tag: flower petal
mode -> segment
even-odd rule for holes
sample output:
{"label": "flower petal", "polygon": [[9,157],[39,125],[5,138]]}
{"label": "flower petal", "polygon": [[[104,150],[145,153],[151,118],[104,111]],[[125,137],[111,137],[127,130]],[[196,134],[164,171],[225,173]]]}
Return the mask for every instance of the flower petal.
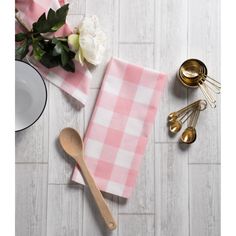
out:
{"label": "flower petal", "polygon": [[85,64],[84,63],[84,58],[82,52],[82,51],[83,50],[79,49],[76,54],[75,56],[75,60],[80,62],[81,65]]}
{"label": "flower petal", "polygon": [[97,16],[93,15],[94,16],[85,17],[81,23],[79,27],[79,32],[82,33],[87,33],[93,35],[95,35],[96,31],[100,28],[99,22]]}
{"label": "flower petal", "polygon": [[79,49],[79,35],[77,34],[72,34],[68,36],[68,44],[70,48],[73,52],[77,52]]}

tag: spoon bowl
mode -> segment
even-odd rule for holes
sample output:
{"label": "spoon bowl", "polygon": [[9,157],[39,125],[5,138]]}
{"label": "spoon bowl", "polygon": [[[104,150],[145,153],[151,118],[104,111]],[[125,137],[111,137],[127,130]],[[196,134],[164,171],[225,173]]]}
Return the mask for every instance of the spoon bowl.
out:
{"label": "spoon bowl", "polygon": [[83,159],[83,151],[83,143],[82,139],[77,131],[72,128],[66,128],[61,131],[59,138],[60,145],[61,145],[66,153],[72,157],[77,161],[77,159],[80,155]]}
{"label": "spoon bowl", "polygon": [[195,141],[197,136],[196,131],[197,130],[193,127],[190,127],[186,128],[181,137],[181,141],[184,143],[190,144],[194,142]]}
{"label": "spoon bowl", "polygon": [[176,133],[180,131],[182,127],[182,122],[178,120],[174,120],[176,121],[172,121],[174,122],[170,124],[170,130],[172,133]]}
{"label": "spoon bowl", "polygon": [[168,120],[170,121],[175,120],[178,116],[177,112],[173,112],[168,115]]}

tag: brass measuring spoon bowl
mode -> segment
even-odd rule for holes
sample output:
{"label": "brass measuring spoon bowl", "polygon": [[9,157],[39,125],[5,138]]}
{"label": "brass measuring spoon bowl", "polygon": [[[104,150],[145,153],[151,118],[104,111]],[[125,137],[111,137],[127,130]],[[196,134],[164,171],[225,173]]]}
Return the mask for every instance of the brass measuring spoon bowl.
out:
{"label": "brass measuring spoon bowl", "polygon": [[196,128],[195,129],[197,122],[201,109],[204,109],[200,107],[200,105],[199,104],[199,108],[195,110],[193,116],[192,114],[191,119],[189,125],[182,134],[181,136],[181,140],[183,143],[190,144],[194,142],[195,142],[195,141],[197,137]]}
{"label": "brass measuring spoon bowl", "polygon": [[180,118],[182,119],[177,120],[177,119],[174,121],[172,121],[169,128],[170,132],[175,133],[179,132],[181,130],[183,123],[185,123],[188,119],[194,112],[194,110],[189,110]]}

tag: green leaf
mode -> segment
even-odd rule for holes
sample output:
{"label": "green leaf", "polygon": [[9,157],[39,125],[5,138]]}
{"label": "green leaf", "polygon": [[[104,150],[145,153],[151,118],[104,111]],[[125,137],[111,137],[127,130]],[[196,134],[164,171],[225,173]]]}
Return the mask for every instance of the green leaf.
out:
{"label": "green leaf", "polygon": [[75,65],[73,61],[74,60],[72,60],[68,61],[68,62],[64,67],[61,63],[61,67],[67,71],[71,72],[75,72]]}
{"label": "green leaf", "polygon": [[46,53],[43,49],[43,44],[38,41],[38,39],[33,39],[33,44],[32,42],[33,50],[33,54],[35,59],[39,61],[40,61],[44,54]]}
{"label": "green leaf", "polygon": [[23,43],[23,44],[17,47],[15,51],[15,54],[16,58],[22,59],[26,56],[29,51],[28,46],[29,48],[28,40],[26,39]]}
{"label": "green leaf", "polygon": [[22,32],[21,32],[17,34],[15,34],[15,41],[18,42],[22,41],[26,38],[26,34]]}
{"label": "green leaf", "polygon": [[55,44],[55,48],[54,46],[52,54],[54,56],[60,56],[61,60],[61,62],[62,66],[66,66],[66,64],[67,64],[69,60],[73,59],[75,54],[69,50],[69,46],[68,46],[67,42],[63,42],[59,40],[57,40],[56,38],[52,40],[53,41],[51,42]]}
{"label": "green leaf", "polygon": [[56,13],[53,9],[50,8],[48,12],[47,18],[49,22],[52,22],[54,20]]}
{"label": "green leaf", "polygon": [[44,66],[48,68],[52,68],[58,66],[60,61],[60,56],[59,58],[57,57],[52,56],[50,53],[45,53],[42,57],[40,61]]}
{"label": "green leaf", "polygon": [[61,61],[63,66],[66,66],[67,62],[68,64],[69,57],[67,52],[63,50],[61,54]]}
{"label": "green leaf", "polygon": [[69,4],[65,4],[67,5],[64,5],[56,11],[50,9],[48,13],[47,18],[46,17],[45,13],[41,15],[37,22],[36,21],[33,25],[33,32],[36,33],[41,33],[54,32],[58,30],[59,28],[65,24],[66,17],[68,13],[69,8]]}
{"label": "green leaf", "polygon": [[54,44],[57,44],[58,43],[58,39],[54,37],[52,40],[53,45]]}
{"label": "green leaf", "polygon": [[64,50],[60,42],[56,43],[56,44],[53,50],[53,55],[56,56],[61,55],[62,51]]}
{"label": "green leaf", "polygon": [[46,25],[46,15],[44,12],[39,18],[37,22],[33,23],[33,32],[38,33],[45,33],[49,31],[50,27],[47,23]]}

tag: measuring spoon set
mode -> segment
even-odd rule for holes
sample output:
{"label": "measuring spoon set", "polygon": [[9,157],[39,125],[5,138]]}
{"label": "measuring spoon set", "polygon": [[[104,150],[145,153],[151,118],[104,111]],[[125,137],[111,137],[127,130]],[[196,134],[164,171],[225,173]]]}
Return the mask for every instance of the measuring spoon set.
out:
{"label": "measuring spoon set", "polygon": [[174,134],[178,133],[181,129],[184,123],[188,120],[188,125],[187,127],[182,134],[180,138],[180,140],[184,143],[189,144],[193,143],[196,139],[197,135],[196,130],[196,126],[200,112],[206,109],[207,105],[207,104],[206,100],[199,100],[195,102],[179,110],[180,111],[173,112],[168,115],[168,119],[169,131]]}

